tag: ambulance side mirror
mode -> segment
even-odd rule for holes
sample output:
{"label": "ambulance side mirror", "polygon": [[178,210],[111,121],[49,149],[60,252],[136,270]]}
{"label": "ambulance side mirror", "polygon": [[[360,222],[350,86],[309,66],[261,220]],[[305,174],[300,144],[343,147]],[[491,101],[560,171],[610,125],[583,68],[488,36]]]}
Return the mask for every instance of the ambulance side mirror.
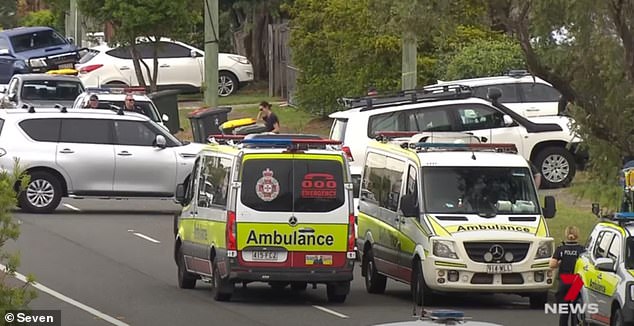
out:
{"label": "ambulance side mirror", "polygon": [[185,199],[185,186],[182,184],[178,184],[176,188],[175,194],[175,198],[176,202],[182,205],[184,203]]}
{"label": "ambulance side mirror", "polygon": [[600,212],[600,207],[599,203],[592,203],[592,212],[595,216],[599,216]]}
{"label": "ambulance side mirror", "polygon": [[554,197],[552,196],[545,196],[545,206],[542,208],[543,212],[543,216],[546,218],[552,218],[555,216],[556,212],[556,202]]}
{"label": "ambulance side mirror", "polygon": [[595,268],[600,271],[608,272],[612,272],[612,273],[616,271],[615,267],[615,263],[613,259],[609,258],[597,258],[595,265]]}

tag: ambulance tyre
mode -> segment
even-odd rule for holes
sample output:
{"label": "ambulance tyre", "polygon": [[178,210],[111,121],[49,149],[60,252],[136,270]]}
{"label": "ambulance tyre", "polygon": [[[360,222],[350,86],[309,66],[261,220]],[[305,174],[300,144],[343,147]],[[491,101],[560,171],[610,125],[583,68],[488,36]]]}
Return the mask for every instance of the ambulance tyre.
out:
{"label": "ambulance tyre", "polygon": [[181,249],[179,247],[177,257],[178,281],[179,288],[186,289],[191,289],[195,288],[197,277],[196,275],[187,271],[185,265],[184,257]]}
{"label": "ambulance tyre", "polygon": [[531,309],[544,309],[544,305],[547,303],[548,299],[548,292],[541,292],[539,293],[535,293],[530,295],[529,300],[529,304]]}
{"label": "ambulance tyre", "polygon": [[300,291],[305,291],[307,288],[307,282],[291,282],[291,290],[299,292]]}
{"label": "ambulance tyre", "polygon": [[425,282],[423,273],[420,265],[420,261],[414,264],[412,271],[413,271],[411,287],[411,291],[413,299],[417,306],[429,305],[431,300],[431,291]]}
{"label": "ambulance tyre", "polygon": [[619,326],[626,325],[623,319],[623,315],[620,308],[619,307],[615,307],[613,311],[610,322],[610,326]]}
{"label": "ambulance tyre", "polygon": [[213,265],[213,275],[212,290],[211,288],[213,294],[214,300],[219,301],[229,301],[232,296],[234,288],[234,284],[222,279],[217,266],[215,262]]}
{"label": "ambulance tyre", "polygon": [[333,303],[341,303],[345,302],[347,295],[350,290],[350,282],[339,282],[337,283],[331,283],[327,284],[327,294],[328,302]]}
{"label": "ambulance tyre", "polygon": [[372,249],[369,249],[363,257],[362,265],[365,273],[365,283],[366,289],[368,293],[379,294],[384,293],[386,286],[387,278],[383,275],[378,273],[373,257]]}

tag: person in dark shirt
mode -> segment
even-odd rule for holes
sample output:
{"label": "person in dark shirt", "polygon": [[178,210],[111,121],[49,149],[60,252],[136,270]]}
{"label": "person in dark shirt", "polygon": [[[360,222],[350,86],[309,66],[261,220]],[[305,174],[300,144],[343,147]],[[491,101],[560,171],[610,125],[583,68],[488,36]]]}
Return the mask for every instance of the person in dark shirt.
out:
{"label": "person in dark shirt", "polygon": [[280,131],[280,127],[279,120],[275,113],[272,113],[271,106],[268,102],[264,101],[260,103],[258,115],[256,119],[257,120],[263,119],[265,123],[267,133],[268,132],[279,133]]}
{"label": "person in dark shirt", "polygon": [[135,104],[135,102],[134,98],[132,94],[127,94],[125,98],[124,108],[126,111],[130,111],[145,115],[145,113],[142,108]]}
{"label": "person in dark shirt", "polygon": [[[578,257],[585,251],[585,248],[578,243],[579,233],[579,229],[575,226],[567,226],[564,232],[565,236],[565,240],[563,244],[557,247],[550,261],[549,266],[552,269],[559,269],[558,278],[558,289],[555,295],[558,303],[571,303],[565,301],[564,298],[570,287],[570,284],[564,284],[561,279],[561,274],[573,274]],[[578,325],[578,322],[575,316],[571,314],[569,309],[567,314],[560,314],[559,326],[568,326],[568,320],[570,320],[570,325]]]}

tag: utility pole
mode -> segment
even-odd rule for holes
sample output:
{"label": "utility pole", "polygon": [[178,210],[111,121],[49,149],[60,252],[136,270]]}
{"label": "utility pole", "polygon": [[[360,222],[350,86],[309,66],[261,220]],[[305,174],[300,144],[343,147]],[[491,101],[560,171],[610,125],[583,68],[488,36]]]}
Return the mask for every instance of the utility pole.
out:
{"label": "utility pole", "polygon": [[82,47],[82,32],[83,34],[81,23],[81,14],[77,4],[77,0],[70,0],[70,11],[66,23],[66,35],[72,37],[74,42],[78,47]]}
{"label": "utility pole", "polygon": [[205,42],[204,49],[205,54],[204,61],[204,101],[206,106],[213,107],[217,107],[218,103],[218,46],[219,35],[218,14],[218,0],[202,0],[205,2],[204,27]]}
{"label": "utility pole", "polygon": [[416,88],[417,70],[417,44],[416,37],[414,33],[410,31],[406,31],[403,33],[402,46],[402,90],[412,89]]}

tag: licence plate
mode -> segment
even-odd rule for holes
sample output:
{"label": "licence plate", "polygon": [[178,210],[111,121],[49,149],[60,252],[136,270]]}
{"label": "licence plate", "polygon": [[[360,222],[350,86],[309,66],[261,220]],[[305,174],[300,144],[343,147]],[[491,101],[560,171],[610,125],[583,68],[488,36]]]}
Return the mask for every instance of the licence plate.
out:
{"label": "licence plate", "polygon": [[74,64],[72,63],[65,63],[67,64],[62,64],[58,65],[58,68],[61,69],[72,69],[74,68]]}
{"label": "licence plate", "polygon": [[252,254],[252,259],[256,261],[277,261],[278,256],[278,252],[276,251],[253,251]]}
{"label": "licence plate", "polygon": [[492,274],[512,273],[512,265],[510,264],[496,264],[494,265],[487,265],[487,273]]}

